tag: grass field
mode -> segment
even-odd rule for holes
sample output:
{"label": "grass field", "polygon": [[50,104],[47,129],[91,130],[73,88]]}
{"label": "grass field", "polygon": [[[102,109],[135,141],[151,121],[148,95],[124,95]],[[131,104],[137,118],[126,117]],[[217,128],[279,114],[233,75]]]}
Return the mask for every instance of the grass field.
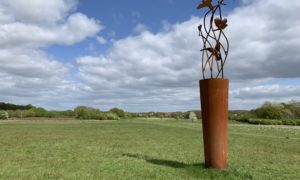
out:
{"label": "grass field", "polygon": [[112,179],[244,179],[300,179],[300,127],[266,126],[261,126],[238,124],[229,124],[229,165],[228,170],[224,171],[205,169],[203,165],[204,161],[201,128],[200,123],[170,120],[131,120],[109,121],[79,121],[75,120],[61,121],[25,121],[0,121],[0,179]]}

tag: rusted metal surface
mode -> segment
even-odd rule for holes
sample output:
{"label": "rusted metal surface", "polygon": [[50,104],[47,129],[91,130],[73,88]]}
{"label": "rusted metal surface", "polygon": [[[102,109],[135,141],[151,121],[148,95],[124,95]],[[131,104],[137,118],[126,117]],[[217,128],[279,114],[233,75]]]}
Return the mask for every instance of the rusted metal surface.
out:
{"label": "rusted metal surface", "polygon": [[[201,49],[202,53],[202,73],[203,79],[206,79],[206,74],[208,73],[210,77],[208,78],[220,78],[218,77],[224,78],[224,66],[226,62],[229,50],[229,42],[227,37],[224,32],[224,29],[228,26],[226,18],[223,18],[222,11],[222,6],[226,5],[223,0],[218,0],[215,5],[212,0],[202,0],[202,3],[198,5],[197,9],[209,8],[205,14],[203,19],[203,23],[198,26],[199,34],[202,40],[203,44],[203,48]],[[207,73],[207,68],[209,70]]]}
{"label": "rusted metal surface", "polygon": [[228,118],[228,91],[229,81],[226,79],[204,79],[199,82],[200,87],[201,103],[202,119],[203,137],[205,157],[205,163],[206,167],[221,169],[225,169],[227,165],[227,140]]}

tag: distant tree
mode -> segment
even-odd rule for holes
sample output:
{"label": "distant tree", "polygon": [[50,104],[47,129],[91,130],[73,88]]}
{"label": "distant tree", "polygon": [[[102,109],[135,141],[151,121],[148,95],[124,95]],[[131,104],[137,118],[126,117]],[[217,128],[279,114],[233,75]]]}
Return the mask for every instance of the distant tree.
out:
{"label": "distant tree", "polygon": [[109,120],[119,120],[120,118],[117,114],[110,112],[106,113],[105,112],[105,116],[106,118],[104,119]]}
{"label": "distant tree", "polygon": [[85,106],[79,106],[74,109],[75,117],[78,119],[88,119],[90,118],[89,115],[90,117],[89,112],[89,108]]}
{"label": "distant tree", "polygon": [[40,108],[32,108],[31,110],[34,115],[32,116],[37,117],[47,117],[48,113],[47,110],[43,109],[45,108],[38,107]]}
{"label": "distant tree", "polygon": [[32,104],[27,105],[23,106],[25,105],[17,105],[8,103],[0,102],[0,110],[26,110],[31,109],[35,106],[30,105]]}
{"label": "distant tree", "polygon": [[189,111],[189,120],[192,120],[193,122],[198,120],[197,116],[195,112],[191,111],[190,113]]}
{"label": "distant tree", "polygon": [[131,118],[135,117],[135,114],[133,113],[125,112],[125,118]]}
{"label": "distant tree", "polygon": [[284,108],[282,104],[277,104],[269,102],[265,102],[261,107],[256,109],[252,111],[258,118],[271,119],[282,119],[284,117],[283,110]]}
{"label": "distant tree", "polygon": [[172,112],[171,115],[171,117],[177,120],[182,119],[184,118],[184,114],[181,112]]}
{"label": "distant tree", "polygon": [[282,113],[283,111],[283,117],[288,119],[292,119],[296,118],[296,117],[292,111],[293,110],[289,109],[285,108],[286,109],[283,109]]}
{"label": "distant tree", "polygon": [[202,119],[202,116],[201,111],[197,110],[192,111],[195,112],[195,113],[197,117],[197,119]]}
{"label": "distant tree", "polygon": [[87,120],[85,119],[102,120],[118,120],[119,118],[120,117],[116,114],[112,112],[102,112],[98,109],[93,108],[84,106],[79,106],[74,109],[75,117],[78,119]]}
{"label": "distant tree", "polygon": [[294,117],[295,118],[300,119],[300,102],[298,102],[294,100],[291,101],[286,104],[286,109],[289,109],[293,115]]}
{"label": "distant tree", "polygon": [[119,108],[115,108],[117,107],[111,109],[108,111],[114,113],[121,118],[125,118],[126,115],[124,110],[123,110]]}
{"label": "distant tree", "polygon": [[9,116],[7,112],[5,111],[0,111],[0,120],[5,120],[9,118]]}

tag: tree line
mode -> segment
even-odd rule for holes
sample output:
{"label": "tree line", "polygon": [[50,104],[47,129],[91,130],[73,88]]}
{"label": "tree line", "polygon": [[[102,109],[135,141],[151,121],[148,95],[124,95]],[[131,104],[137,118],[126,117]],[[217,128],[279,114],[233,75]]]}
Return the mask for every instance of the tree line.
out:
{"label": "tree line", "polygon": [[[196,110],[192,111],[182,112],[139,112],[137,113],[127,112],[122,109],[118,108],[113,108],[107,111],[101,111],[100,109],[84,106],[79,106],[72,110],[58,111],[50,111],[40,107],[36,107],[32,105],[18,105],[6,103],[0,103],[0,119],[17,118],[46,117],[44,118],[73,118],[85,120],[85,119],[104,120],[117,120],[127,118],[171,118],[179,120],[180,119],[189,119],[195,121],[201,118],[201,111]],[[289,125],[300,125],[300,102],[296,101],[289,101],[291,102],[278,103],[266,102],[259,107],[251,110],[247,110],[229,111],[229,120],[232,120],[254,124],[265,124],[282,125],[280,124]]]}
{"label": "tree line", "polygon": [[300,125],[300,102],[293,100],[289,102],[276,103],[268,102],[263,103],[260,107],[253,109],[249,111],[233,111],[229,113],[229,119],[238,121],[245,122],[252,124],[278,125]]}
{"label": "tree line", "polygon": [[45,109],[41,107],[37,107],[30,105],[18,105],[2,103],[2,106],[0,106],[0,119],[17,118],[23,119],[24,118],[40,117],[49,118],[74,118],[84,120],[88,119],[99,120],[117,120],[127,118],[163,118],[186,119],[190,119],[194,121],[201,118],[200,111],[176,112],[143,112],[137,113],[127,112],[122,109],[118,108],[113,108],[107,111],[101,111],[100,109],[84,106],[78,106],[72,110],[58,111],[50,111]]}
{"label": "tree line", "polygon": [[32,108],[34,107],[30,104],[26,105],[17,105],[8,103],[0,102],[0,110],[27,110]]}

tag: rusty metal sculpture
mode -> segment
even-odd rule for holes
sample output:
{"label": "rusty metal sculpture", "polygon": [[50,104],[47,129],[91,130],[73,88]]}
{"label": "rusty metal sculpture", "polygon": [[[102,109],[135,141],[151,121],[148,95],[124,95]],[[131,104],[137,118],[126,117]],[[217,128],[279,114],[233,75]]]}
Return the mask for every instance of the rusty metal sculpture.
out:
{"label": "rusty metal sculpture", "polygon": [[[198,25],[199,35],[202,39],[203,43],[203,48],[201,49],[202,53],[202,73],[203,79],[207,79],[205,75],[207,71],[207,67],[209,66],[210,78],[219,78],[220,76],[224,79],[224,66],[226,62],[228,54],[229,48],[229,42],[223,30],[227,27],[227,19],[222,17],[222,6],[227,4],[224,4],[223,0],[218,0],[216,5],[213,4],[213,0],[202,0],[202,3],[196,9],[208,8],[208,11],[204,14],[203,24]],[[217,68],[216,74],[214,77],[214,67]],[[209,24],[207,22],[208,15],[210,15]]]}
{"label": "rusty metal sculpture", "polygon": [[[228,133],[227,135],[228,125],[228,94],[229,80],[224,79],[224,67],[228,55],[229,47],[229,43],[224,31],[227,26],[227,19],[222,17],[222,6],[225,5],[222,0],[217,0],[217,4],[213,4],[213,0],[202,0],[202,2],[196,9],[208,8],[208,11],[204,14],[203,24],[198,27],[199,31],[199,35],[202,39],[203,43],[202,54],[202,71],[203,79],[199,81],[201,102],[202,123],[204,147],[205,163],[206,167],[221,169],[225,169],[227,166],[227,141]],[[210,74],[210,78],[206,78],[206,74]],[[210,14],[209,23],[206,21]]]}

